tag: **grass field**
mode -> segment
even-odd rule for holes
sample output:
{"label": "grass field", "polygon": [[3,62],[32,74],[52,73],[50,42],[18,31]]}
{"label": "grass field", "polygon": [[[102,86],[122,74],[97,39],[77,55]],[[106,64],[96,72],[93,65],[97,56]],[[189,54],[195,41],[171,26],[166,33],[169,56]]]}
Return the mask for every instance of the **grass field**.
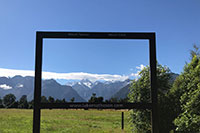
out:
{"label": "grass field", "polygon": [[[124,124],[125,128],[124,131],[121,130],[121,111],[109,110],[66,110],[59,109],[55,110],[42,110],[41,117],[41,133],[95,133],[119,133],[123,132],[128,133],[131,132],[128,122],[128,111],[124,111],[125,119]],[[0,133],[31,133],[32,131],[33,110],[17,109],[0,109]]]}

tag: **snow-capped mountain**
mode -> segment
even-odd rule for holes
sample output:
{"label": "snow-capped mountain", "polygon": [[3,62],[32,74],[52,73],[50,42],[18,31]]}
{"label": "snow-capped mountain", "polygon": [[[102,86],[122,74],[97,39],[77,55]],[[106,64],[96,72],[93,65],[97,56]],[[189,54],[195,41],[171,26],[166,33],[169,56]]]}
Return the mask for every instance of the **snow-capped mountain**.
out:
{"label": "snow-capped mountain", "polygon": [[[45,97],[51,96],[57,99],[61,99],[65,98],[69,102],[70,98],[75,97],[75,101],[88,101],[94,92],[95,94],[96,92],[96,96],[100,96],[104,97],[104,100],[108,99],[123,87],[127,85],[130,81],[129,80],[121,81],[97,81],[93,82],[87,79],[84,79],[80,81],[71,82],[66,85],[62,85],[57,82],[53,79],[49,80],[43,80],[42,83],[42,95],[47,96]],[[34,77],[29,76],[25,77],[19,76],[15,76],[11,78],[4,77],[0,77],[0,97],[2,98],[7,94],[11,93],[15,95],[18,101],[18,99],[23,95],[27,95],[28,100],[32,100],[33,99],[34,85]]]}
{"label": "snow-capped mountain", "polygon": [[87,79],[84,79],[79,82],[78,83],[78,84],[86,86],[89,88],[92,88],[93,84],[93,82],[91,82],[91,81]]}
{"label": "snow-capped mountain", "polygon": [[[7,94],[11,93],[15,95],[18,101],[20,99],[22,95],[27,95],[27,97],[29,101],[33,99],[34,85],[34,77],[27,76],[25,77],[19,76],[15,76],[11,78],[4,77],[0,77],[0,98],[2,98]],[[53,79],[49,79],[51,80],[43,80],[42,83],[42,95],[47,97],[48,98],[50,96],[54,97],[56,99],[65,99],[66,101],[70,101],[70,100],[73,96],[77,102],[85,102],[85,100],[70,86],[65,85],[61,85]]]}
{"label": "snow-capped mountain", "polygon": [[91,81],[87,79],[84,79],[78,82],[74,83],[73,82],[72,88],[77,91],[78,94],[87,101],[88,101],[94,92],[96,94],[96,96],[100,96],[104,97],[104,100],[111,98],[115,93],[125,86],[126,86],[131,82],[130,80],[120,81],[103,81],[105,82],[99,81],[91,82]]}
{"label": "snow-capped mountain", "polygon": [[83,80],[71,82],[67,82],[66,85],[70,86],[74,86],[78,84],[79,85],[90,88],[93,88],[91,87],[95,84],[94,83],[87,79],[83,79]]}

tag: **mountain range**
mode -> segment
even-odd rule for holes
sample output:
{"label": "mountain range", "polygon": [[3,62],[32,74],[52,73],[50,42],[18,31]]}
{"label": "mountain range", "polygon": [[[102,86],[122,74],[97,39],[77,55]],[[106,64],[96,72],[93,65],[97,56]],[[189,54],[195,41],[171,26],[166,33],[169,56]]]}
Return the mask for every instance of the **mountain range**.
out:
{"label": "mountain range", "polygon": [[[64,85],[59,84],[56,80],[52,79],[48,79],[50,80],[42,80],[42,96],[46,96],[47,97],[51,96],[55,98],[56,99],[65,99],[66,101],[70,101],[70,99],[74,97],[75,98],[75,102],[85,102],[89,100],[93,93],[97,94],[95,95],[104,97],[104,100],[111,98],[114,94],[127,85],[131,82],[130,80],[120,81],[111,81],[102,82],[98,81],[94,82],[89,81],[91,80],[85,79]],[[17,100],[19,100],[20,99],[22,95],[27,95],[27,98],[29,101],[33,99],[34,89],[34,77],[28,76],[24,77],[17,75],[18,76],[10,77],[0,77],[0,98],[2,98],[7,94],[11,93],[15,95]]]}
{"label": "mountain range", "polygon": [[[27,76],[25,77],[19,76],[15,76],[11,78],[4,77],[0,77],[0,96],[1,98],[7,94],[11,93],[15,95],[17,100],[19,100],[22,95],[27,95],[27,98],[29,101],[33,99],[34,89],[34,77]],[[54,97],[56,99],[65,99],[66,101],[70,101],[70,99],[74,97],[76,102],[85,102],[85,100],[81,97],[79,95],[71,86],[63,85],[61,85],[54,80],[55,79],[52,79],[48,80],[43,80],[42,83],[42,96],[46,96],[47,98],[50,96]]]}
{"label": "mountain range", "polygon": [[[57,81],[53,79],[48,79],[50,80],[42,80],[42,96],[46,96],[47,98],[50,96],[54,97],[56,99],[65,99],[66,101],[70,101],[73,97],[75,98],[75,102],[85,102],[89,100],[93,93],[95,93],[97,97],[102,96],[105,100],[109,100],[110,98],[114,98],[121,99],[126,98],[129,92],[129,89],[131,81],[132,80],[128,79],[124,81],[98,81],[92,82],[88,79],[84,79],[79,81],[72,82],[68,82],[66,85],[62,85],[57,82]],[[27,98],[29,101],[33,99],[34,89],[34,77],[28,76],[24,77],[17,75],[19,76],[9,77],[0,77],[0,98],[2,98],[7,94],[11,93],[15,95],[17,100],[19,100],[20,99],[22,95],[27,95]],[[173,83],[176,78],[179,75],[177,74],[172,73],[170,82]]]}
{"label": "mountain range", "polygon": [[114,81],[116,82],[109,81],[103,82],[97,81],[93,83],[87,79],[84,79],[71,85],[72,88],[77,91],[77,93],[87,101],[89,100],[93,93],[95,93],[97,97],[101,96],[104,97],[104,100],[108,100],[109,99],[122,88],[126,86],[132,82],[128,79],[124,81]]}

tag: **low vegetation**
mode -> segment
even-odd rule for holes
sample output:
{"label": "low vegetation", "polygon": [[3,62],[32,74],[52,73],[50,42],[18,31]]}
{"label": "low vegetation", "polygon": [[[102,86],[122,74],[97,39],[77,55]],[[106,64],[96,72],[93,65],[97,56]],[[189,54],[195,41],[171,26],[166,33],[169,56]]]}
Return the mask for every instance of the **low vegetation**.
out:
{"label": "low vegetation", "polygon": [[[121,129],[121,112],[123,111],[109,110],[68,110],[62,109],[64,110],[59,110],[55,109],[57,110],[42,110],[41,117],[41,133],[95,133],[119,133],[123,132]],[[33,111],[30,109],[0,109],[0,133],[28,133],[32,132]],[[124,110],[125,117],[124,132],[127,133],[131,132],[128,122],[128,115],[129,117],[128,111]]]}
{"label": "low vegetation", "polygon": [[[157,65],[157,80],[158,94],[159,128],[159,132],[164,133],[174,132],[189,133],[200,133],[200,51],[199,47],[194,45],[194,50],[191,50],[191,57],[190,62],[186,64],[183,71],[176,79],[173,83],[171,83],[170,70],[167,66]],[[147,66],[139,73],[140,77],[138,80],[133,81],[129,95],[129,102],[150,102],[150,93],[149,66]],[[134,132],[139,133],[147,133],[151,132],[151,128],[150,111],[144,110],[146,111],[132,110],[130,114],[131,114],[131,121],[132,119],[131,125]]]}

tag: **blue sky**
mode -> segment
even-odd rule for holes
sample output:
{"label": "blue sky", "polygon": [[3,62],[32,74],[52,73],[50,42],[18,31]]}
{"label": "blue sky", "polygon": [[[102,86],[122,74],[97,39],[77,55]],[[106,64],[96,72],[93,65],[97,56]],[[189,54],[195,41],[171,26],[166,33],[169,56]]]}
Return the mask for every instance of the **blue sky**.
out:
{"label": "blue sky", "polygon": [[[36,0],[31,2],[24,0],[13,1],[9,0],[1,0],[0,9],[0,46],[1,50],[0,55],[0,68],[19,70],[34,70],[35,56],[35,37],[36,31],[77,31],[100,32],[156,32],[157,42],[157,58],[160,64],[168,66],[173,72],[177,73],[181,72],[185,63],[190,58],[189,51],[194,43],[200,46],[200,39],[199,35],[200,27],[200,1],[196,0],[186,1],[188,0],[166,1],[139,1],[129,0],[125,1],[119,0],[78,0],[74,1],[70,0],[51,1],[47,0],[38,1]],[[107,74],[128,75],[132,73],[138,73],[136,67],[142,64],[148,65],[148,50],[147,42],[143,41],[138,42],[134,41],[86,40],[82,41],[78,40],[45,40],[44,58],[43,69],[46,71],[61,73],[78,72],[82,72],[96,74]],[[59,45],[60,47],[55,47]]]}

